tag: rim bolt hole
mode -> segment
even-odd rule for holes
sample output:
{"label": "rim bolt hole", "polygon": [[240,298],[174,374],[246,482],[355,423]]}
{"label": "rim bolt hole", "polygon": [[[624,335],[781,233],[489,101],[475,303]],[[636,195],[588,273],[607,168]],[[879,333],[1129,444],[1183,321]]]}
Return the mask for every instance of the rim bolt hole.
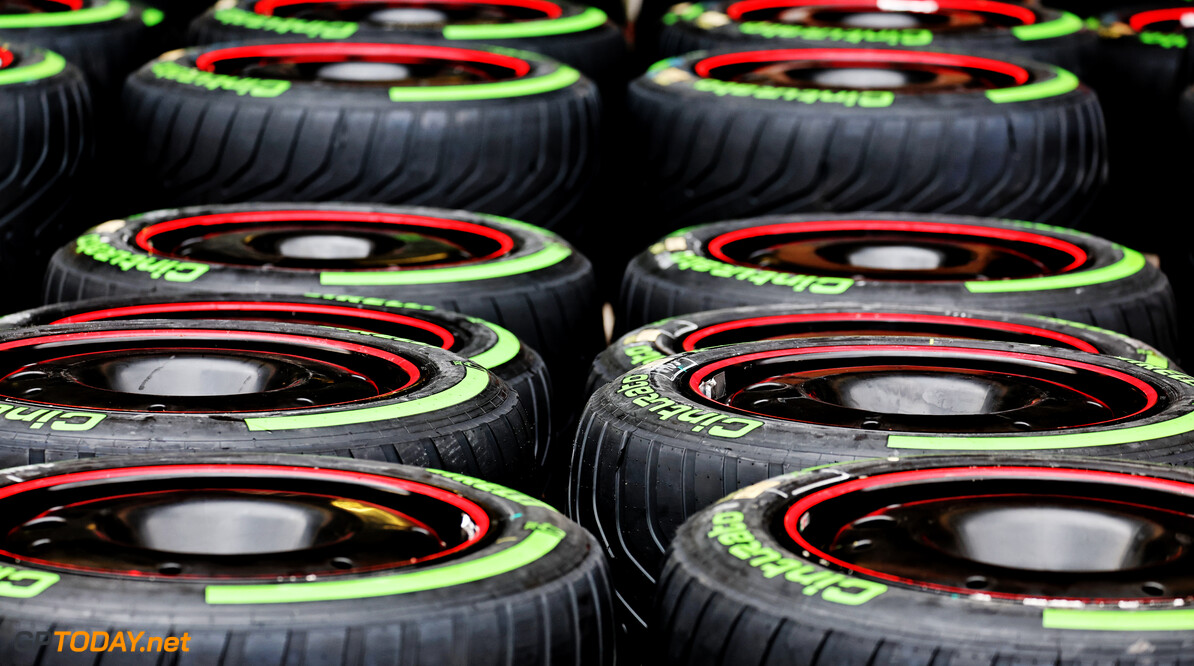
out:
{"label": "rim bolt hole", "polygon": [[898,523],[894,518],[884,515],[877,515],[860,518],[849,525],[853,529],[885,529],[895,527]]}
{"label": "rim bolt hole", "polygon": [[965,587],[969,589],[986,589],[990,584],[989,579],[984,576],[971,576],[965,580]]}
{"label": "rim bolt hole", "polygon": [[870,429],[874,430],[879,428],[881,424],[877,418],[868,418],[861,423],[861,427],[865,429]]}
{"label": "rim bolt hole", "polygon": [[1175,534],[1175,540],[1179,543],[1183,545],[1188,546],[1194,543],[1194,537],[1191,537],[1191,535],[1184,533],[1180,532]]}
{"label": "rim bolt hole", "polygon": [[158,570],[160,574],[171,576],[177,575],[182,572],[182,568],[180,564],[171,562],[159,565]]}
{"label": "rim bolt hole", "polygon": [[366,382],[370,381],[365,377],[357,374],[353,374],[352,373],[351,378],[358,381]]}
{"label": "rim bolt hole", "polygon": [[1165,590],[1164,586],[1156,582],[1147,582],[1142,585],[1141,588],[1144,593],[1150,596],[1162,596],[1165,594]]}
{"label": "rim bolt hole", "polygon": [[1013,423],[1013,426],[1021,430],[1030,430],[1033,426],[1027,422],[1023,421],[1017,421]]}
{"label": "rim bolt hole", "polygon": [[24,391],[22,395],[32,395],[41,392],[43,389],[40,387],[33,387]]}
{"label": "rim bolt hole", "polygon": [[355,565],[351,559],[344,557],[338,557],[331,560],[331,564],[334,568],[343,570],[350,569]]}
{"label": "rim bolt hole", "polygon": [[864,552],[872,549],[874,545],[873,541],[869,539],[860,539],[851,543],[850,546],[851,551],[856,553],[860,552]]}
{"label": "rim bolt hole", "polygon": [[43,539],[38,539],[31,542],[29,548],[34,549],[43,548],[47,546],[51,543],[51,539],[47,538],[41,538]]}
{"label": "rim bolt hole", "polygon": [[296,403],[307,405],[313,405],[314,401],[309,398],[304,397],[300,397],[295,400]]}
{"label": "rim bolt hole", "polygon": [[147,409],[149,411],[166,411],[166,405],[162,404],[155,403],[148,406]]}

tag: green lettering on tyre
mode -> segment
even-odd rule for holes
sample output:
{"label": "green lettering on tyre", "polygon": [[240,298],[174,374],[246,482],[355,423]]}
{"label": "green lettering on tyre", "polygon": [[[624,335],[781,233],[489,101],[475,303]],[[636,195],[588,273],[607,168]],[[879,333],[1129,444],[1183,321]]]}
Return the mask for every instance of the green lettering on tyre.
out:
{"label": "green lettering on tyre", "polygon": [[528,534],[518,542],[494,554],[455,564],[393,575],[371,576],[354,580],[244,585],[210,585],[205,588],[205,602],[214,605],[230,605],[296,603],[347,600],[388,596],[445,588],[494,577],[526,566],[549,554],[567,535],[561,527],[546,523],[528,522],[522,527]]}
{"label": "green lettering on tyre", "polygon": [[9,566],[0,566],[0,597],[19,598],[25,599],[37,596],[60,580],[60,576],[55,573],[25,569]]}
{"label": "green lettering on tyre", "polygon": [[276,431],[341,426],[395,419],[426,413],[457,405],[478,395],[489,385],[491,375],[486,371],[467,364],[464,377],[455,385],[439,393],[414,400],[386,405],[352,409],[352,408],[313,414],[245,418],[244,422],[250,431]]}

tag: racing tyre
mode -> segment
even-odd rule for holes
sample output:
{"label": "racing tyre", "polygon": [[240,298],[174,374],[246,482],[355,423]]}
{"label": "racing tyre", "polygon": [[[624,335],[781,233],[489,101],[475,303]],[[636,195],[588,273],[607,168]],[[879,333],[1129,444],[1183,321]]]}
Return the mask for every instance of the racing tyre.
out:
{"label": "racing tyre", "polygon": [[52,303],[115,295],[174,294],[193,292],[277,293],[329,295],[338,302],[378,305],[393,301],[423,304],[480,317],[512,331],[523,342],[542,354],[551,372],[582,373],[604,342],[590,262],[555,234],[511,220],[457,211],[408,207],[355,206],[350,204],[242,204],[158,211],[100,225],[59,250],[52,258],[44,297]]}
{"label": "racing tyre", "polygon": [[750,342],[681,354],[627,373],[593,393],[581,418],[573,457],[568,504],[571,517],[595,533],[608,554],[624,622],[631,631],[642,627],[650,612],[651,592],[661,570],[666,547],[681,524],[694,513],[739,488],[782,474],[817,465],[904,454],[1026,451],[1134,459],[1179,464],[1194,464],[1194,377],[1137,361],[1027,344],[896,337]]}
{"label": "racing tyre", "polygon": [[[35,47],[0,42],[0,144],[6,147],[0,153],[0,280],[11,286],[26,284],[31,277],[41,276],[52,248],[60,245],[81,229],[69,226],[70,208],[81,180],[87,177],[94,151],[91,99],[82,75],[59,54]],[[26,290],[10,289],[7,305],[14,308],[28,307],[36,302]]]}
{"label": "racing tyre", "polygon": [[744,666],[774,663],[767,657],[781,651],[785,663],[802,666],[837,664],[1060,663],[1077,666],[1179,663],[1194,647],[1194,617],[1188,607],[1194,593],[1182,571],[1191,552],[1182,545],[1194,530],[1189,518],[1194,476],[1188,469],[1118,461],[999,455],[995,456],[946,456],[860,463],[804,471],[751,486],[697,514],[677,535],[660,584],[654,628],[659,648],[656,664],[722,664],[721,654]]}
{"label": "racing tyre", "polygon": [[419,304],[351,297],[356,303],[338,299],[335,295],[313,296],[295,296],[256,294],[249,298],[242,294],[207,294],[188,297],[177,295],[153,295],[134,298],[105,298],[51,305],[0,317],[0,328],[8,328],[133,319],[191,320],[196,319],[241,319],[314,324],[366,332],[379,336],[416,342],[446,349],[492,372],[518,394],[532,421],[536,435],[535,458],[541,468],[545,464],[551,427],[550,384],[545,366],[540,356],[506,329],[483,320]]}
{"label": "racing tyre", "polygon": [[128,79],[124,97],[130,149],[144,171],[138,185],[160,206],[252,201],[360,201],[445,206],[505,215],[548,227],[564,224],[577,209],[596,169],[600,117],[596,87],[573,68],[533,53],[477,46],[466,48],[420,44],[298,43],[203,47],[170,52],[143,67]]}
{"label": "racing tyre", "polygon": [[77,458],[155,452],[273,452],[330,455],[432,467],[516,485],[523,484],[535,473],[534,430],[516,393],[488,370],[445,350],[322,326],[247,321],[158,322],[138,320],[22,328],[0,332],[0,467]]}
{"label": "racing tyre", "polygon": [[893,5],[877,0],[722,0],[716,3],[679,4],[663,17],[659,57],[674,56],[698,50],[727,47],[750,48],[810,48],[831,46],[916,49],[927,48],[963,53],[997,53],[1053,64],[1082,75],[1096,48],[1098,36],[1073,14],[1038,6],[986,0],[941,0],[929,9],[916,5]]}
{"label": "racing tyre", "polygon": [[630,85],[629,106],[639,144],[645,148],[636,180],[646,204],[635,229],[658,235],[691,224],[775,213],[815,211],[882,210],[969,214],[1078,225],[1107,176],[1104,120],[1094,93],[1068,71],[1032,61],[916,51],[820,47],[747,51],[716,50],[663,60]]}
{"label": "racing tyre", "polygon": [[3,578],[0,585],[0,661],[21,666],[82,657],[147,665],[166,660],[213,665],[298,662],[321,666],[385,663],[544,666],[551,664],[602,665],[613,664],[608,580],[605,563],[591,536],[540,501],[498,485],[454,473],[370,462],[296,456],[258,454],[238,456],[162,455],[76,461],[7,470],[0,487],[5,525]]}
{"label": "racing tyre", "polygon": [[956,338],[1037,344],[1133,359],[1168,368],[1172,363],[1148,344],[1105,329],[1036,315],[974,311],[954,311],[941,308],[915,307],[889,307],[842,302],[822,305],[765,305],[697,312],[670,318],[640,327],[623,335],[594,359],[587,386],[587,394],[637,367],[675,354],[725,345],[767,340],[818,337],[898,335],[942,339]]}
{"label": "racing tyre", "polygon": [[629,327],[688,312],[762,303],[815,304],[844,301],[883,306],[929,306],[949,309],[1018,312],[1058,318],[1120,332],[1143,341],[1174,357],[1177,353],[1176,308],[1167,278],[1139,252],[1078,231],[1030,223],[945,216],[862,213],[832,216],[778,216],[720,223],[682,230],[651,246],[628,266],[622,289],[620,325]]}

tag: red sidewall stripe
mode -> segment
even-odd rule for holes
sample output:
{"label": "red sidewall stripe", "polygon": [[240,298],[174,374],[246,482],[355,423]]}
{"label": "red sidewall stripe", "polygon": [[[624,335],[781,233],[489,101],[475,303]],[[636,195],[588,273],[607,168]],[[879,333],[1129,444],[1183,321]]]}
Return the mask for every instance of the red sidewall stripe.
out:
{"label": "red sidewall stripe", "polygon": [[518,78],[530,73],[531,63],[520,58],[486,51],[426,45],[333,42],[329,43],[310,43],[268,44],[230,47],[204,52],[197,56],[195,66],[200,70],[212,72],[217,62],[242,58],[288,58],[300,62],[341,62],[351,58],[368,58],[380,61],[399,61],[412,58],[420,58],[471,62],[498,66],[513,70]]}
{"label": "red sidewall stripe", "polygon": [[824,60],[853,63],[883,63],[937,65],[984,70],[1012,77],[1018,86],[1027,83],[1031,77],[1028,71],[1017,65],[997,60],[966,55],[909,51],[862,49],[777,49],[724,54],[702,59],[695,63],[694,70],[701,77],[708,78],[713,69],[737,64],[767,62],[779,62],[799,60]]}
{"label": "red sidewall stripe", "polygon": [[1186,8],[1174,8],[1160,9],[1142,12],[1131,16],[1129,19],[1129,24],[1132,29],[1137,32],[1145,30],[1149,25],[1169,21],[1180,21],[1185,17],[1189,15],[1194,15],[1194,8]]}
{"label": "red sidewall stripe", "polygon": [[[865,9],[895,13],[900,12],[933,14],[938,12],[911,12],[907,10],[891,10],[880,7],[880,0],[744,0],[730,5],[726,10],[726,14],[733,20],[739,20],[743,14],[764,9],[789,8],[832,8],[843,7]],[[1030,9],[1022,6],[984,0],[936,0],[935,4],[938,10],[966,10],[1008,16],[1021,21],[1023,25],[1031,25],[1037,22],[1036,13]]]}

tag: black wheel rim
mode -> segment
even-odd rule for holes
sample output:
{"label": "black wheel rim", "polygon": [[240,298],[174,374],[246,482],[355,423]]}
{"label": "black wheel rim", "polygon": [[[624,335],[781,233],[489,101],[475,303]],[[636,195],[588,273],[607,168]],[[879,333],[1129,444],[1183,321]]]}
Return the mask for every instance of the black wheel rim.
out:
{"label": "black wheel rim", "polygon": [[[153,412],[231,413],[292,410],[352,403],[397,395],[420,386],[425,371],[411,361],[391,353],[348,342],[275,333],[189,329],[116,330],[36,336],[0,344],[0,397],[51,407]],[[22,416],[38,427],[62,414],[60,409],[25,410],[42,412]]]}
{"label": "black wheel rim", "polygon": [[1022,85],[1032,79],[1028,71],[1016,65],[989,59],[953,54],[851,49],[790,49],[724,54],[703,59],[696,63],[695,70],[701,77],[729,82],[776,87],[808,88],[834,91],[869,90],[908,94],[949,93],[992,90]]}
{"label": "black wheel rim", "polygon": [[912,281],[957,281],[1023,279],[1061,274],[1085,267],[1089,257],[1081,247],[1060,239],[1012,229],[933,223],[888,222],[861,220],[778,224],[739,230],[720,235],[709,241],[708,250],[712,256],[727,263],[787,272],[839,277]]}
{"label": "black wheel rim", "polygon": [[415,86],[449,86],[488,83],[518,79],[529,72],[531,66],[523,59],[492,52],[420,45],[342,43],[314,43],[242,46],[208,51],[197,56],[195,63],[199,69],[224,75],[314,83],[385,88]]}
{"label": "black wheel rim", "polygon": [[420,564],[462,554],[486,540],[491,518],[479,504],[427,484],[362,473],[278,466],[186,464],[83,472],[34,480],[0,489],[0,557],[50,568],[142,577],[157,576],[203,579],[301,577],[351,574]]}
{"label": "black wheel rim", "polygon": [[293,270],[413,269],[473,264],[504,256],[515,248],[515,242],[508,234],[479,224],[423,216],[322,210],[284,211],[225,213],[178,219],[151,225],[141,230],[134,240],[139,247],[154,254],[207,263],[246,266],[268,266],[272,269]]}
{"label": "black wheel rim", "polygon": [[1037,23],[1036,12],[1022,6],[997,2],[976,2],[969,0],[941,0],[912,9],[890,9],[875,0],[747,0],[731,4],[725,11],[731,19],[742,22],[758,21],[791,25],[873,30],[926,30],[936,33],[961,32],[993,28],[1006,28]]}
{"label": "black wheel rim", "polygon": [[1148,413],[1165,404],[1165,398],[1149,385],[1128,374],[1087,363],[1039,355],[970,348],[905,345],[828,345],[743,354],[701,367],[687,382],[687,390],[699,398],[746,413],[805,423],[855,429],[931,433],[1015,433],[1085,427],[1121,421]]}
{"label": "black wheel rim", "polygon": [[1060,598],[1093,601],[1137,600],[1162,602],[1194,596],[1193,554],[1194,508],[1190,484],[1112,472],[1026,467],[945,468],[883,474],[850,481],[800,497],[778,516],[774,532],[786,538],[787,545],[862,576],[952,594],[982,594],[998,598]]}
{"label": "black wheel rim", "polygon": [[307,20],[347,21],[397,29],[437,28],[449,25],[476,25],[503,24],[559,18],[563,12],[557,4],[541,0],[491,0],[483,2],[458,1],[433,1],[375,0],[367,2],[343,2],[335,0],[314,1],[310,0],[292,1],[261,0],[254,5],[254,11],[260,14]]}

